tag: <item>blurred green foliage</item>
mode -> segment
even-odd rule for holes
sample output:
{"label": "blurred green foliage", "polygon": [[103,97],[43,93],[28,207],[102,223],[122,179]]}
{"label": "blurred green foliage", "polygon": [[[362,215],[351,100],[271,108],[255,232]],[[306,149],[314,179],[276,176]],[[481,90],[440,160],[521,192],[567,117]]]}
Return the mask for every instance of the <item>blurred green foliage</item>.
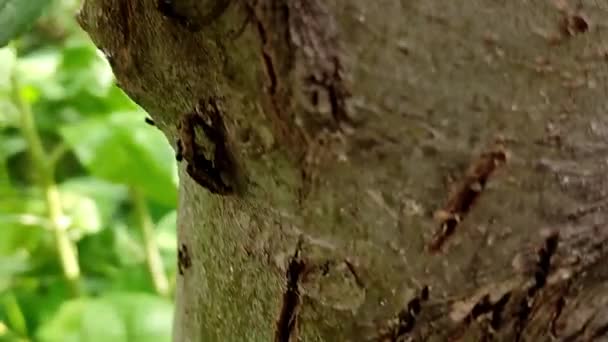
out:
{"label": "blurred green foliage", "polygon": [[[172,296],[175,276],[177,176],[172,150],[160,131],[144,123],[146,113],[129,99],[116,85],[109,65],[74,20],[79,0],[58,0],[52,2],[29,29],[0,50],[0,341],[170,341],[173,309]],[[1,5],[10,0],[0,0]]]}

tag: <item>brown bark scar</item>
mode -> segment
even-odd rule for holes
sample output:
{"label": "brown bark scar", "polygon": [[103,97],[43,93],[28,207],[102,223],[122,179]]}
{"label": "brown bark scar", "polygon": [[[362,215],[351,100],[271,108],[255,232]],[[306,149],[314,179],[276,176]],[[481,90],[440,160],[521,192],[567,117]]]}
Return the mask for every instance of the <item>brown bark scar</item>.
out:
{"label": "brown bark scar", "polygon": [[498,143],[490,150],[484,153],[471,164],[464,178],[456,189],[450,196],[444,208],[438,211],[436,215],[440,222],[439,227],[428,246],[429,252],[436,252],[440,251],[445,242],[454,234],[457,228],[462,221],[471,210],[485,188],[488,181],[496,169],[507,161],[507,152],[503,145]]}
{"label": "brown bark scar", "polygon": [[286,1],[278,1],[258,0],[249,2],[246,7],[260,42],[260,56],[262,67],[266,80],[264,87],[267,95],[264,100],[267,107],[265,111],[278,137],[300,154],[303,140],[302,132],[296,125],[292,125],[291,112],[291,88],[288,86],[289,82],[281,82],[288,79],[293,65],[293,49],[287,35],[289,10]]}
{"label": "brown bark scar", "polygon": [[[346,80],[340,48],[338,22],[322,0],[260,0],[254,1],[250,0],[248,5],[256,33],[261,45],[260,58],[261,67],[264,73],[266,95],[263,99],[266,108],[265,112],[271,122],[276,135],[292,153],[294,163],[301,164],[301,186],[298,192],[299,203],[302,203],[315,183],[315,173],[319,163],[311,161],[314,152],[328,131],[342,133],[353,125],[347,101],[351,96]],[[319,94],[324,96],[327,106],[319,106]]]}
{"label": "brown bark scar", "polygon": [[502,327],[503,321],[503,313],[511,297],[511,292],[507,292],[496,302],[494,304],[492,310],[492,314],[490,323],[490,327],[495,331],[498,331]]}
{"label": "brown bark scar", "polygon": [[[186,169],[188,175],[200,185],[214,194],[223,195],[229,195],[235,193],[236,164],[228,148],[227,135],[221,112],[216,99],[212,98],[206,101],[202,101],[194,111],[185,115],[179,125],[180,137],[176,145],[176,157],[178,161],[184,160],[188,163]],[[196,128],[201,128],[208,146],[201,146],[196,138]]]}
{"label": "brown bark scar", "polygon": [[587,32],[589,28],[589,24],[587,20],[582,15],[578,14],[564,14],[561,19],[559,23],[559,30],[563,37],[571,37]]}
{"label": "brown bark scar", "polygon": [[258,20],[256,24],[257,31],[262,45],[262,56],[265,68],[266,74],[268,78],[269,82],[267,89],[270,95],[273,96],[276,94],[277,82],[277,77],[274,68],[271,55],[266,49],[266,45],[268,44],[268,37],[266,31],[262,22]]}
{"label": "brown bark scar", "polygon": [[405,308],[400,311],[395,318],[391,320],[388,324],[380,333],[377,340],[380,342],[391,342],[402,341],[404,337],[412,331],[416,325],[416,318],[421,312],[423,303],[428,301],[430,289],[425,284],[420,291],[420,293],[410,300]]}
{"label": "brown bark scar", "polygon": [[317,107],[319,99],[319,90],[327,94],[327,99],[332,120],[329,127],[340,132],[342,123],[353,124],[346,103],[351,94],[344,78],[344,70],[341,58],[339,32],[335,18],[330,14],[323,1],[315,0],[299,0],[290,2],[289,9],[289,32],[291,41],[298,51],[297,57],[304,70],[304,85],[312,89],[307,89],[310,94],[310,100],[313,106]]}
{"label": "brown bark scar", "polygon": [[286,288],[283,294],[281,310],[276,325],[274,342],[288,342],[297,340],[297,322],[299,310],[301,302],[300,298],[299,283],[306,268],[306,263],[300,258],[301,243],[298,243],[296,250],[289,262],[286,272]]}
{"label": "brown bark scar", "polygon": [[507,291],[500,297],[494,301],[491,300],[491,296],[488,292],[480,298],[473,306],[456,330],[450,334],[450,341],[455,341],[460,339],[471,325],[474,322],[482,318],[487,317],[489,322],[489,330],[487,325],[484,327],[486,328],[485,332],[488,337],[501,328],[503,324],[503,315],[506,307],[511,299],[512,293],[511,291]]}
{"label": "brown bark scar", "polygon": [[[317,0],[275,1],[259,0],[250,4],[249,8],[261,45],[261,62],[266,78],[267,103],[269,108],[268,113],[277,132],[296,152],[296,156],[299,161],[306,152],[311,140],[315,139],[316,135],[328,128],[334,131],[340,131],[342,123],[352,123],[348,111],[347,100],[351,95],[346,84],[343,65],[339,49],[338,33],[336,20],[325,7],[324,2]],[[304,115],[297,117],[298,113],[307,111],[300,108],[306,104],[297,102],[295,93],[303,90],[312,93],[314,110],[318,110],[318,91],[325,93],[329,108],[328,120],[321,115]]]}

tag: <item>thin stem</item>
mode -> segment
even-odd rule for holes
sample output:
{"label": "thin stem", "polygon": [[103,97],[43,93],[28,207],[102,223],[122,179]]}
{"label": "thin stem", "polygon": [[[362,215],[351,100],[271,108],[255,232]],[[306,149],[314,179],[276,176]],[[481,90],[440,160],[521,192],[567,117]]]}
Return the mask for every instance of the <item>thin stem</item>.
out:
{"label": "thin stem", "polygon": [[154,226],[143,193],[134,187],[131,187],[131,194],[135,209],[136,216],[142,233],[148,267],[156,292],[163,296],[169,296],[169,284],[167,276],[165,272],[159,249],[157,245],[154,230]]}
{"label": "thin stem", "polygon": [[65,154],[68,150],[68,145],[62,142],[51,151],[48,161],[49,160],[50,167],[54,170],[57,164],[60,160]]}
{"label": "thin stem", "polygon": [[28,144],[28,148],[32,158],[32,164],[38,175],[40,184],[45,194],[47,208],[51,228],[54,234],[56,246],[59,255],[64,276],[71,289],[74,296],[79,296],[79,286],[80,270],[75,246],[68,236],[66,231],[67,227],[63,213],[59,192],[54,180],[54,170],[45,152],[35,124],[34,118],[31,108],[20,92],[20,86],[15,72],[11,75],[12,86],[11,97],[13,102],[19,111],[21,120],[21,131]]}

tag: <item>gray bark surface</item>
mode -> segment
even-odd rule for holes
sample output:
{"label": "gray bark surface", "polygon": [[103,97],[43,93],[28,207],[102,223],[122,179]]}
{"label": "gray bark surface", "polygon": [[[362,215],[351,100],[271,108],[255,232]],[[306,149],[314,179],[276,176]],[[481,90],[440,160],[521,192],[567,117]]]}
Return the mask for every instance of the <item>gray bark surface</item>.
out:
{"label": "gray bark surface", "polygon": [[[493,0],[454,1],[438,0],[279,0],[203,1],[85,0],[78,21],[109,59],[121,88],[151,114],[172,145],[185,151],[180,168],[178,288],[174,340],[181,341],[608,341],[608,212],[608,97],[608,2],[596,0],[569,1]],[[209,169],[198,169],[193,147],[176,144],[193,124],[182,119],[206,101],[216,104],[224,134],[215,135],[192,128],[194,145],[207,146],[206,155],[219,176],[207,178]]]}

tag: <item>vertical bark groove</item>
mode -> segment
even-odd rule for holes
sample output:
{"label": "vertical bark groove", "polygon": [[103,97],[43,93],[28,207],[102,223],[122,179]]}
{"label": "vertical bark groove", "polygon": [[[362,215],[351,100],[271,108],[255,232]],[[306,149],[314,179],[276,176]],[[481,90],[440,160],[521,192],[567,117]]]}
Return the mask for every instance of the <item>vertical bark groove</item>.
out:
{"label": "vertical bark groove", "polygon": [[297,246],[294,254],[289,261],[286,272],[286,277],[285,292],[283,293],[280,314],[276,323],[275,338],[275,342],[282,342],[297,341],[297,328],[298,312],[300,305],[300,296],[299,283],[306,266],[300,255],[300,246]]}

